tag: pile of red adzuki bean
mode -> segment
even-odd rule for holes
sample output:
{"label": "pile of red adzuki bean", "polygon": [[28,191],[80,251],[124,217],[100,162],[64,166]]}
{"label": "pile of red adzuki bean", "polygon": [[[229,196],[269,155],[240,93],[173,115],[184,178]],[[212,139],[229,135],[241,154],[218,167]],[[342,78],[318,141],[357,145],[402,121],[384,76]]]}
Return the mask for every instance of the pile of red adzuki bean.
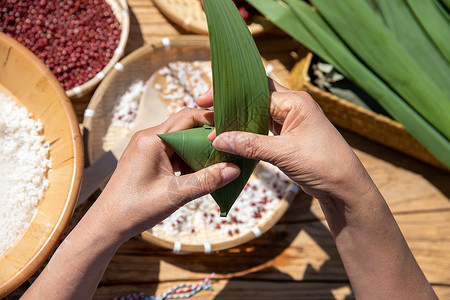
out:
{"label": "pile of red adzuki bean", "polygon": [[121,31],[120,25],[111,8],[104,0],[30,0],[26,1],[8,0],[0,0],[0,31],[16,39],[39,57],[55,75],[66,91],[86,82],[102,70],[112,58],[119,43]]}

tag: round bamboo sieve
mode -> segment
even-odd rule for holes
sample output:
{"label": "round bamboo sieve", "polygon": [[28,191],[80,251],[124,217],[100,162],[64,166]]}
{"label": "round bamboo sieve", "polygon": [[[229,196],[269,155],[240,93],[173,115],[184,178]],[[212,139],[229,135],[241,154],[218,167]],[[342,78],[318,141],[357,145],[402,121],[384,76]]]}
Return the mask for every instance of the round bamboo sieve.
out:
{"label": "round bamboo sieve", "polygon": [[[97,89],[89,105],[84,119],[85,135],[87,139],[87,151],[90,162],[97,160],[105,153],[105,144],[112,144],[117,143],[123,135],[112,136],[108,135],[109,141],[104,140],[110,126],[113,109],[119,97],[135,82],[141,80],[145,82],[160,68],[174,61],[210,61],[209,39],[204,36],[181,36],[172,40],[164,39],[161,43],[142,47],[124,58],[120,63],[121,67],[110,72]],[[182,243],[179,250],[193,252],[205,252],[205,243],[210,245],[210,251],[217,251],[236,246],[249,241],[270,229],[281,217],[288,208],[298,189],[296,185],[291,184],[278,204],[268,217],[261,222],[251,231],[242,233],[234,237],[226,239],[217,239],[216,235],[198,237],[191,236],[189,241]],[[163,247],[172,249],[177,248],[179,244],[175,242],[173,237],[158,238],[147,230],[140,236],[145,240]],[[276,74],[272,72],[271,76],[276,79]],[[199,243],[199,238],[204,239]]]}
{"label": "round bamboo sieve", "polygon": [[[201,5],[200,0],[154,0],[155,4],[162,13],[170,20],[187,31],[194,33],[208,35],[208,27],[205,14]],[[261,16],[262,17],[255,18],[254,22],[248,25],[250,31],[254,36],[262,33],[272,26],[268,20]]]}
{"label": "round bamboo sieve", "polygon": [[115,15],[121,26],[121,34],[119,44],[115,51],[113,56],[107,65],[94,77],[81,85],[66,91],[67,96],[71,99],[81,98],[86,95],[94,89],[108,73],[112,70],[114,66],[120,59],[123,56],[129,35],[130,25],[129,11],[128,6],[126,0],[105,0],[111,7]]}
{"label": "round bamboo sieve", "polygon": [[81,135],[79,131],[79,125],[70,102],[60,84],[51,72],[38,57],[12,38],[0,33],[0,84],[6,88],[24,106],[32,113],[33,117],[40,120],[43,125],[45,140],[50,142],[50,156],[52,160],[52,168],[48,175],[49,186],[30,225],[18,242],[4,255],[0,259],[0,298],[2,298],[25,282],[45,261],[49,257],[67,226],[75,206],[81,181],[84,162]]}

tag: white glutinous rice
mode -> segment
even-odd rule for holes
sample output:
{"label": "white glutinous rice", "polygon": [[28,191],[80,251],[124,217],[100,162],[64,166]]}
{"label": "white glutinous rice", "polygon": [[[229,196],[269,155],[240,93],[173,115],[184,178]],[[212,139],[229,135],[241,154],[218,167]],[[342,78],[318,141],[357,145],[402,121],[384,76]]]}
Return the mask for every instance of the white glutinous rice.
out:
{"label": "white glutinous rice", "polygon": [[125,93],[119,98],[118,103],[114,107],[114,114],[112,120],[112,124],[118,127],[124,127],[130,129],[132,126],[136,117],[139,105],[140,99],[144,90],[144,85],[143,81],[138,81],[129,87]]}
{"label": "white glutinous rice", "polygon": [[0,92],[0,257],[6,253],[17,242],[28,227],[49,184],[47,174],[51,167],[51,160],[49,156],[49,143],[44,141],[43,127],[40,121],[34,121],[25,107],[19,107],[13,99]]}
{"label": "white glutinous rice", "polygon": [[195,108],[199,108],[196,103],[196,100],[211,87],[211,76],[212,76],[210,64],[208,63],[198,61],[192,62],[186,62],[179,61],[169,63],[167,66],[159,70],[159,75],[165,78],[165,89],[158,83],[154,85],[155,90],[161,91],[160,96],[164,101],[169,101],[168,108],[170,114],[173,114],[179,111],[185,107]]}

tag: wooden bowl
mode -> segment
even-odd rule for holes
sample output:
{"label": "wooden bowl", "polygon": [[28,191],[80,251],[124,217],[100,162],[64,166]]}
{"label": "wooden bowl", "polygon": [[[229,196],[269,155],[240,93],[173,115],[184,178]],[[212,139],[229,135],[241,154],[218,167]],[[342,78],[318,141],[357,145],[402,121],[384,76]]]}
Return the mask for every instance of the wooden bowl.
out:
{"label": "wooden bowl", "polygon": [[32,275],[45,261],[54,249],[68,224],[76,202],[83,171],[83,154],[82,141],[76,116],[70,102],[60,84],[48,68],[31,52],[12,38],[0,33],[0,84],[12,93],[22,105],[26,107],[31,114],[43,124],[45,140],[50,142],[50,156],[52,160],[52,168],[48,175],[49,187],[44,196],[30,225],[24,234],[14,246],[0,258],[0,299],[18,287]]}
{"label": "wooden bowl", "polygon": [[[120,63],[122,67],[118,70],[112,70],[99,86],[92,99],[85,114],[84,125],[86,130],[88,158],[91,163],[100,158],[110,146],[115,144],[121,140],[122,135],[112,136],[107,134],[115,104],[118,98],[125,93],[130,86],[137,81],[146,82],[157,70],[171,62],[178,61],[201,61],[210,60],[209,38],[205,36],[183,36],[170,40],[166,40],[162,43],[151,45],[147,45],[135,51],[123,59]],[[297,186],[291,184],[286,190],[284,196],[272,212],[269,218],[260,223],[254,231],[244,232],[233,238],[219,239],[210,236],[209,241],[210,246],[209,251],[216,251],[230,248],[252,240],[272,227],[283,215],[289,206],[296,193]],[[205,252],[204,242],[196,241],[193,236],[190,241],[179,244],[175,243],[171,237],[163,238],[154,236],[149,230],[140,235],[144,240],[166,248],[175,249],[179,251],[200,252]],[[270,75],[277,80],[276,72]]]}
{"label": "wooden bowl", "polygon": [[[162,13],[170,20],[187,31],[193,33],[207,35],[208,33],[208,28],[205,14],[199,0],[154,0],[155,4]],[[254,36],[262,33],[273,26],[271,24],[265,17],[261,17],[248,25],[249,29]]]}
{"label": "wooden bowl", "polygon": [[105,0],[111,7],[115,15],[121,26],[121,34],[119,44],[115,51],[113,56],[107,65],[94,77],[81,85],[66,91],[67,96],[72,99],[80,98],[86,95],[94,89],[101,81],[113,68],[116,63],[122,58],[128,39],[130,27],[129,9],[126,0]]}

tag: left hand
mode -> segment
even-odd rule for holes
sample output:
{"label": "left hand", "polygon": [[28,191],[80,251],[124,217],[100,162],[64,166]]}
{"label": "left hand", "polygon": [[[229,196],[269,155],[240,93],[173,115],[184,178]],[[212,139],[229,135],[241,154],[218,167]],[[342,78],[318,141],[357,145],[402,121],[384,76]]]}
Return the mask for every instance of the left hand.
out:
{"label": "left hand", "polygon": [[173,159],[175,153],[156,135],[165,133],[178,131],[200,126],[213,124],[213,112],[194,109],[184,109],[159,126],[140,131],[133,136],[118,163],[117,168],[106,187],[97,201],[109,222],[115,228],[110,228],[126,240],[152,227],[167,217],[186,203],[201,196],[208,194],[236,179],[240,175],[240,170],[236,165],[229,163],[220,163],[191,174],[179,176],[174,176],[175,166]]}

